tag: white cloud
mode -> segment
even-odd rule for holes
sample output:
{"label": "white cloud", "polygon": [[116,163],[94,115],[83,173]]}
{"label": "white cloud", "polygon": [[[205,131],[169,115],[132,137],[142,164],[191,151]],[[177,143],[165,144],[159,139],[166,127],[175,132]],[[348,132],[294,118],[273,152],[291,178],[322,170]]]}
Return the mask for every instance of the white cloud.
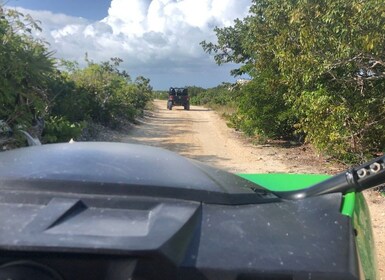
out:
{"label": "white cloud", "polygon": [[69,24],[71,25],[66,25],[66,26],[62,28],[57,30],[53,30],[51,33],[52,37],[54,38],[56,42],[66,37],[74,35],[77,35],[82,26],[73,24]]}
{"label": "white cloud", "polygon": [[[145,72],[149,78],[159,76],[159,73],[153,73],[162,69],[170,74],[170,80],[174,74],[182,73],[192,73],[191,79],[198,73],[205,77],[212,73],[203,73],[208,71],[218,70],[213,61],[202,49],[199,43],[204,40],[215,41],[214,26],[227,26],[232,24],[235,18],[243,18],[247,13],[252,0],[112,0],[107,17],[100,21],[92,22],[82,18],[77,18],[45,11],[28,11],[18,8],[23,12],[27,12],[42,22],[43,33],[39,35],[49,42],[57,57],[75,60],[83,60],[85,52],[95,61],[107,60],[111,57],[120,57],[125,61],[123,66],[131,73],[142,75],[139,71]],[[201,81],[190,80],[190,84],[200,85]],[[217,85],[222,81],[216,81]],[[224,70],[228,71],[228,67]]]}
{"label": "white cloud", "polygon": [[111,34],[113,33],[111,26],[102,22],[95,22],[97,23],[89,24],[85,27],[83,31],[83,35],[87,38],[87,37],[94,38],[104,35]]}

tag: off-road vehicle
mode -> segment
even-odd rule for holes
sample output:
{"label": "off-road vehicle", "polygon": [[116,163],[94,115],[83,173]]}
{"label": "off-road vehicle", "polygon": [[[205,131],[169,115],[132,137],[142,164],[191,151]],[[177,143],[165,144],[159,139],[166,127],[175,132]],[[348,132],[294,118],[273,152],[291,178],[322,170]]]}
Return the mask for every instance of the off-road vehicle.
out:
{"label": "off-road vehicle", "polygon": [[0,153],[0,280],[68,280],[72,279],[83,280],[158,280],[162,279],[197,280],[223,279],[234,280],[268,279],[291,280],[342,280],[377,279],[369,212],[361,191],[385,182],[385,156],[373,160],[358,167],[354,167],[309,187],[302,174],[292,178],[287,173],[278,184],[274,183],[275,174],[232,174],[159,148],[123,143],[76,142],[71,144],[53,144],[18,149]]}
{"label": "off-road vehicle", "polygon": [[190,106],[188,92],[187,88],[175,88],[171,87],[169,90],[168,95],[169,93],[167,104],[167,109],[172,110],[173,105],[174,106],[183,106],[185,110],[190,110]]}

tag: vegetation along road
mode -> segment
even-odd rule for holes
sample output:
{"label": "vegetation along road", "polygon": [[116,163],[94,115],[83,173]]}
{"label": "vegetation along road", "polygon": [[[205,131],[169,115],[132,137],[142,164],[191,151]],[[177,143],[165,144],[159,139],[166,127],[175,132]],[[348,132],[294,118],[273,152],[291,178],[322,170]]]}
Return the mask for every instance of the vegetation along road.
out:
{"label": "vegetation along road", "polygon": [[[345,167],[336,165],[321,157],[316,156],[313,150],[306,146],[289,146],[277,143],[273,144],[254,145],[240,133],[228,128],[224,120],[219,117],[215,111],[199,106],[191,106],[191,111],[186,111],[181,107],[175,107],[170,112],[166,107],[166,101],[157,99],[154,103],[154,109],[150,114],[140,121],[140,124],[123,133],[112,133],[107,140],[111,140],[132,143],[137,143],[165,148],[190,158],[196,159],[235,173],[268,173],[272,172],[334,174],[342,171]],[[381,279],[385,279],[385,227],[380,221],[385,219],[384,200],[377,192],[370,191],[366,193],[372,216]]]}

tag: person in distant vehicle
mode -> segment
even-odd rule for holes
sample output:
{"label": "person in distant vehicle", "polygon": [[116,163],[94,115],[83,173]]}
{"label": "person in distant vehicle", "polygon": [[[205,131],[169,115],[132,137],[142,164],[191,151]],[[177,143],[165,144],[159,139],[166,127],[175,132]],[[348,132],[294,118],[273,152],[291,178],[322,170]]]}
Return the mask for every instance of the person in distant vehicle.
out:
{"label": "person in distant vehicle", "polygon": [[173,106],[183,106],[185,110],[190,110],[189,98],[188,93],[188,89],[186,88],[176,88],[170,87],[169,91],[168,95],[169,93],[167,104],[167,109],[171,111]]}

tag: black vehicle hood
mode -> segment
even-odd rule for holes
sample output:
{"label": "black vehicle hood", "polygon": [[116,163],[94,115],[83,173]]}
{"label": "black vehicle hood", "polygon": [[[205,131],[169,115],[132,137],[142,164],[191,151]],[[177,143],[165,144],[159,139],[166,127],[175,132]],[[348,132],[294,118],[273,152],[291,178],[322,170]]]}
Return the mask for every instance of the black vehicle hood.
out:
{"label": "black vehicle hood", "polygon": [[354,233],[350,218],[340,214],[342,193],[327,194],[294,201],[282,201],[263,189],[236,176],[181,157],[161,149],[127,144],[97,143],[77,143],[71,144],[45,145],[0,153],[0,279],[8,279],[12,265],[21,266],[21,260],[32,260],[55,271],[65,279],[90,280],[162,279],[205,280],[210,279],[239,280],[264,279],[296,280],[315,279],[359,279],[359,272]]}
{"label": "black vehicle hood", "polygon": [[279,200],[276,196],[269,191],[257,185],[235,175],[183,157],[163,149],[139,145],[118,143],[96,142],[77,142],[79,143],[54,144],[24,148],[5,152],[0,154],[0,189],[10,188],[58,192],[66,192],[96,194],[111,194],[164,197],[196,201],[208,203],[235,204],[263,203]]}

